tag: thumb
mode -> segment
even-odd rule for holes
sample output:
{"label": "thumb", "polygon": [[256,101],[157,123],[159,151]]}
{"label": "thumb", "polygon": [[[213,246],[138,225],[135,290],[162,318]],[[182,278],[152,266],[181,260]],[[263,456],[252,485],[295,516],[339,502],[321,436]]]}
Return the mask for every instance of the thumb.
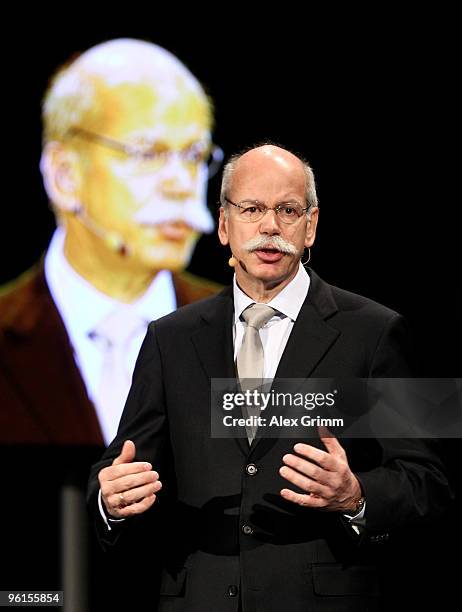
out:
{"label": "thumb", "polygon": [[117,465],[125,463],[130,463],[135,459],[136,449],[135,444],[130,440],[125,440],[122,450],[119,456],[113,461],[112,465]]}

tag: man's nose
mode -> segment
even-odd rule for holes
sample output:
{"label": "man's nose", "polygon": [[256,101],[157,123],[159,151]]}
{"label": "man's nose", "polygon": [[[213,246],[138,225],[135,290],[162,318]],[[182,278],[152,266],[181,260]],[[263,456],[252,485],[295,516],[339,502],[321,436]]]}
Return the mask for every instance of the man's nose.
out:
{"label": "man's nose", "polygon": [[281,229],[279,224],[279,220],[276,213],[275,209],[269,208],[264,215],[261,220],[259,229],[260,233],[272,235],[276,235],[281,233]]}

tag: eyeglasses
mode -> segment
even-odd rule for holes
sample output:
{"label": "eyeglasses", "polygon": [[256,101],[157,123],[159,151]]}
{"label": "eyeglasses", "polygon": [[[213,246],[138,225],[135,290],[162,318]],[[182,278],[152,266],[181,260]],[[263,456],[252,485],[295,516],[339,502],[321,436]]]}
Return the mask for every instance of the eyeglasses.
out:
{"label": "eyeglasses", "polygon": [[155,143],[146,147],[144,146],[130,145],[76,126],[69,129],[67,134],[72,137],[78,137],[91,142],[99,144],[104,147],[123,153],[127,156],[141,162],[155,162],[158,168],[164,165],[175,155],[179,156],[183,163],[196,167],[202,164],[207,165],[208,179],[211,179],[217,172],[220,167],[224,157],[224,152],[220,147],[211,143],[204,141],[198,141],[180,150],[172,150]]}
{"label": "eyeglasses", "polygon": [[303,208],[298,202],[293,201],[283,202],[273,208],[268,207],[263,203],[256,200],[246,200],[235,203],[225,196],[224,200],[238,209],[237,217],[240,221],[249,222],[256,222],[262,219],[269,210],[273,210],[278,217],[283,223],[290,224],[294,224],[310,207]]}

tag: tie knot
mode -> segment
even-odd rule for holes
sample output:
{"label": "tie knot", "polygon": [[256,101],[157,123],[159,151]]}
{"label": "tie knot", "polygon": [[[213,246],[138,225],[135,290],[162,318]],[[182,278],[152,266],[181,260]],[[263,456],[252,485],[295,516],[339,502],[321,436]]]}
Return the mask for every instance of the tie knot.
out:
{"label": "tie knot", "polygon": [[245,309],[242,315],[248,326],[252,327],[258,330],[260,329],[272,318],[276,311],[272,308],[264,304],[254,304]]}

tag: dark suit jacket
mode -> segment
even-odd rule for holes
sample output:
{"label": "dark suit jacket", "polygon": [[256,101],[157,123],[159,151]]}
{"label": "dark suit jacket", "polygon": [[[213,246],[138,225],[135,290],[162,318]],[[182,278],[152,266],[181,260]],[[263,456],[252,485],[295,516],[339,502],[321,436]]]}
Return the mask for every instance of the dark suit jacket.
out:
{"label": "dark suit jacket", "polygon": [[[44,275],[43,264],[40,264],[0,291],[0,396],[1,400],[0,421],[0,443],[15,444],[89,445],[104,446],[103,440],[95,410],[87,395],[86,388],[74,360],[73,351],[63,322],[50,294]],[[173,276],[178,306],[182,306],[218,293],[220,286],[186,273]]]}
{"label": "dark suit jacket", "polygon": [[[286,483],[278,473],[284,453],[290,452],[296,440],[260,438],[249,449],[245,440],[210,438],[210,378],[234,377],[232,328],[233,300],[231,288],[217,296],[184,308],[151,324],[139,356],[132,385],[117,436],[100,462],[93,467],[89,487],[89,502],[103,546],[110,547],[141,533],[142,546],[160,559],[162,570],[159,610],[198,612],[237,610],[239,597],[244,612],[328,610],[375,610],[378,600],[379,588],[374,562],[379,544],[396,528],[427,520],[439,515],[449,495],[442,464],[430,446],[418,440],[342,440],[351,466],[361,482],[367,502],[367,534],[357,537],[342,515],[303,508],[283,500],[278,493]],[[407,333],[402,317],[377,303],[326,284],[311,270],[311,286],[279,365],[276,377],[399,377],[409,375]],[[127,520],[108,532],[97,510],[98,472],[118,455],[125,439],[135,441],[138,460],[150,461],[160,474],[163,487],[154,506],[143,515]],[[245,467],[251,463],[257,465],[257,473],[249,476]]]}

